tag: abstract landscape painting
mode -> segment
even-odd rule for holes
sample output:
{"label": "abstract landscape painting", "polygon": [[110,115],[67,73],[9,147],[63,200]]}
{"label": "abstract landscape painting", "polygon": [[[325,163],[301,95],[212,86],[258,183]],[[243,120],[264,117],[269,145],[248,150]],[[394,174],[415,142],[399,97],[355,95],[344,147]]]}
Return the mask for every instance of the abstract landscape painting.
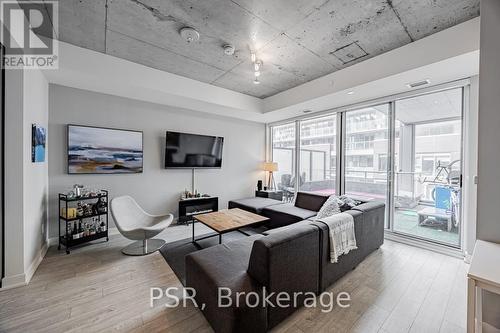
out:
{"label": "abstract landscape painting", "polygon": [[100,173],[105,174],[128,173],[141,173],[143,170],[143,133],[138,131],[123,130],[95,127],[68,125],[68,174],[91,174]]}

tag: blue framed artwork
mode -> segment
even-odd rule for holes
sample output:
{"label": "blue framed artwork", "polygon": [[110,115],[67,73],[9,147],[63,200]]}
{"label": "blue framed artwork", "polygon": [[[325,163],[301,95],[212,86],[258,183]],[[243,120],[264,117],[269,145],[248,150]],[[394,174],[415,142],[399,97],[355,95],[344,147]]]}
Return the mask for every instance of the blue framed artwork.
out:
{"label": "blue framed artwork", "polygon": [[37,162],[45,162],[46,137],[46,129],[35,124],[33,124],[32,127],[32,162],[36,163]]}

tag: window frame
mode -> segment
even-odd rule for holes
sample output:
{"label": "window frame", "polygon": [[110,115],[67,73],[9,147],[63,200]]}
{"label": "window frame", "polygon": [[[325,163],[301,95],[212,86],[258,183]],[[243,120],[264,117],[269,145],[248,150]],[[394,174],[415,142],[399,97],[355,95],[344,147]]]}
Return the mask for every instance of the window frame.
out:
{"label": "window frame", "polygon": [[[389,130],[389,152],[387,156],[387,204],[389,208],[387,213],[386,220],[389,224],[385,230],[388,233],[392,235],[396,234],[392,229],[392,221],[394,220],[393,211],[394,176],[397,163],[394,159],[401,158],[401,154],[395,151],[395,144],[398,137],[397,132],[395,116],[396,101],[458,88],[462,88],[462,116],[458,118],[462,121],[462,155],[463,151],[464,130],[466,118],[464,114],[468,108],[466,102],[468,98],[470,83],[470,79],[467,78],[429,87],[401,93],[362,102],[319,111],[311,115],[301,115],[280,121],[268,123],[266,125],[266,160],[272,160],[272,128],[279,125],[295,123],[295,143],[296,155],[294,169],[294,176],[298,179],[300,172],[300,142],[301,144],[300,130],[301,122],[318,118],[335,115],[336,117],[336,176],[335,189],[338,194],[344,194],[345,190],[345,182],[346,176],[345,172],[346,122],[346,112],[353,111],[385,104],[389,104],[388,122]],[[463,236],[464,232],[463,225],[460,234],[460,250],[463,249]],[[463,219],[465,205],[461,204],[461,215]],[[299,182],[295,182],[295,192],[299,191]],[[441,244],[435,242],[432,244],[444,245],[448,248],[450,244]],[[461,167],[462,173],[464,169],[464,163],[462,158]],[[373,160],[374,166],[378,167],[378,158],[377,163]],[[456,120],[457,118],[451,118],[448,120]],[[418,237],[413,237],[413,239],[418,239]]]}

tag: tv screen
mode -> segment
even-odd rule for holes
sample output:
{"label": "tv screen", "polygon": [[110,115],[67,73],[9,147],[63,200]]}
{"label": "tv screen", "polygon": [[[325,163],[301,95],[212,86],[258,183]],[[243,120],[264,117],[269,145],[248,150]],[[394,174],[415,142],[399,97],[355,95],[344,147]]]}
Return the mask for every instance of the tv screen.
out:
{"label": "tv screen", "polygon": [[166,136],[165,168],[221,168],[222,163],[223,137],[209,136],[175,132],[167,131]]}

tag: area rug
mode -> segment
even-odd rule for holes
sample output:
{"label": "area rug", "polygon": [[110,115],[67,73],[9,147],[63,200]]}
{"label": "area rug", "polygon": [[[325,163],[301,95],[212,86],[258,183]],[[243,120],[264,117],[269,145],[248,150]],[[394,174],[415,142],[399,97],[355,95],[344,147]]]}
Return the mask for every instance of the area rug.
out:
{"label": "area rug", "polygon": [[[197,242],[200,247],[198,247],[192,243],[191,237],[170,243],[165,244],[159,251],[167,263],[172,269],[183,285],[185,285],[185,256],[189,254],[209,247],[218,245],[218,236],[207,238]],[[222,243],[226,243],[249,237],[237,231],[227,233],[222,235]],[[252,234],[256,234],[265,231],[255,228],[245,228],[245,232]],[[203,235],[196,235],[197,238],[201,238],[210,234],[210,233]]]}

